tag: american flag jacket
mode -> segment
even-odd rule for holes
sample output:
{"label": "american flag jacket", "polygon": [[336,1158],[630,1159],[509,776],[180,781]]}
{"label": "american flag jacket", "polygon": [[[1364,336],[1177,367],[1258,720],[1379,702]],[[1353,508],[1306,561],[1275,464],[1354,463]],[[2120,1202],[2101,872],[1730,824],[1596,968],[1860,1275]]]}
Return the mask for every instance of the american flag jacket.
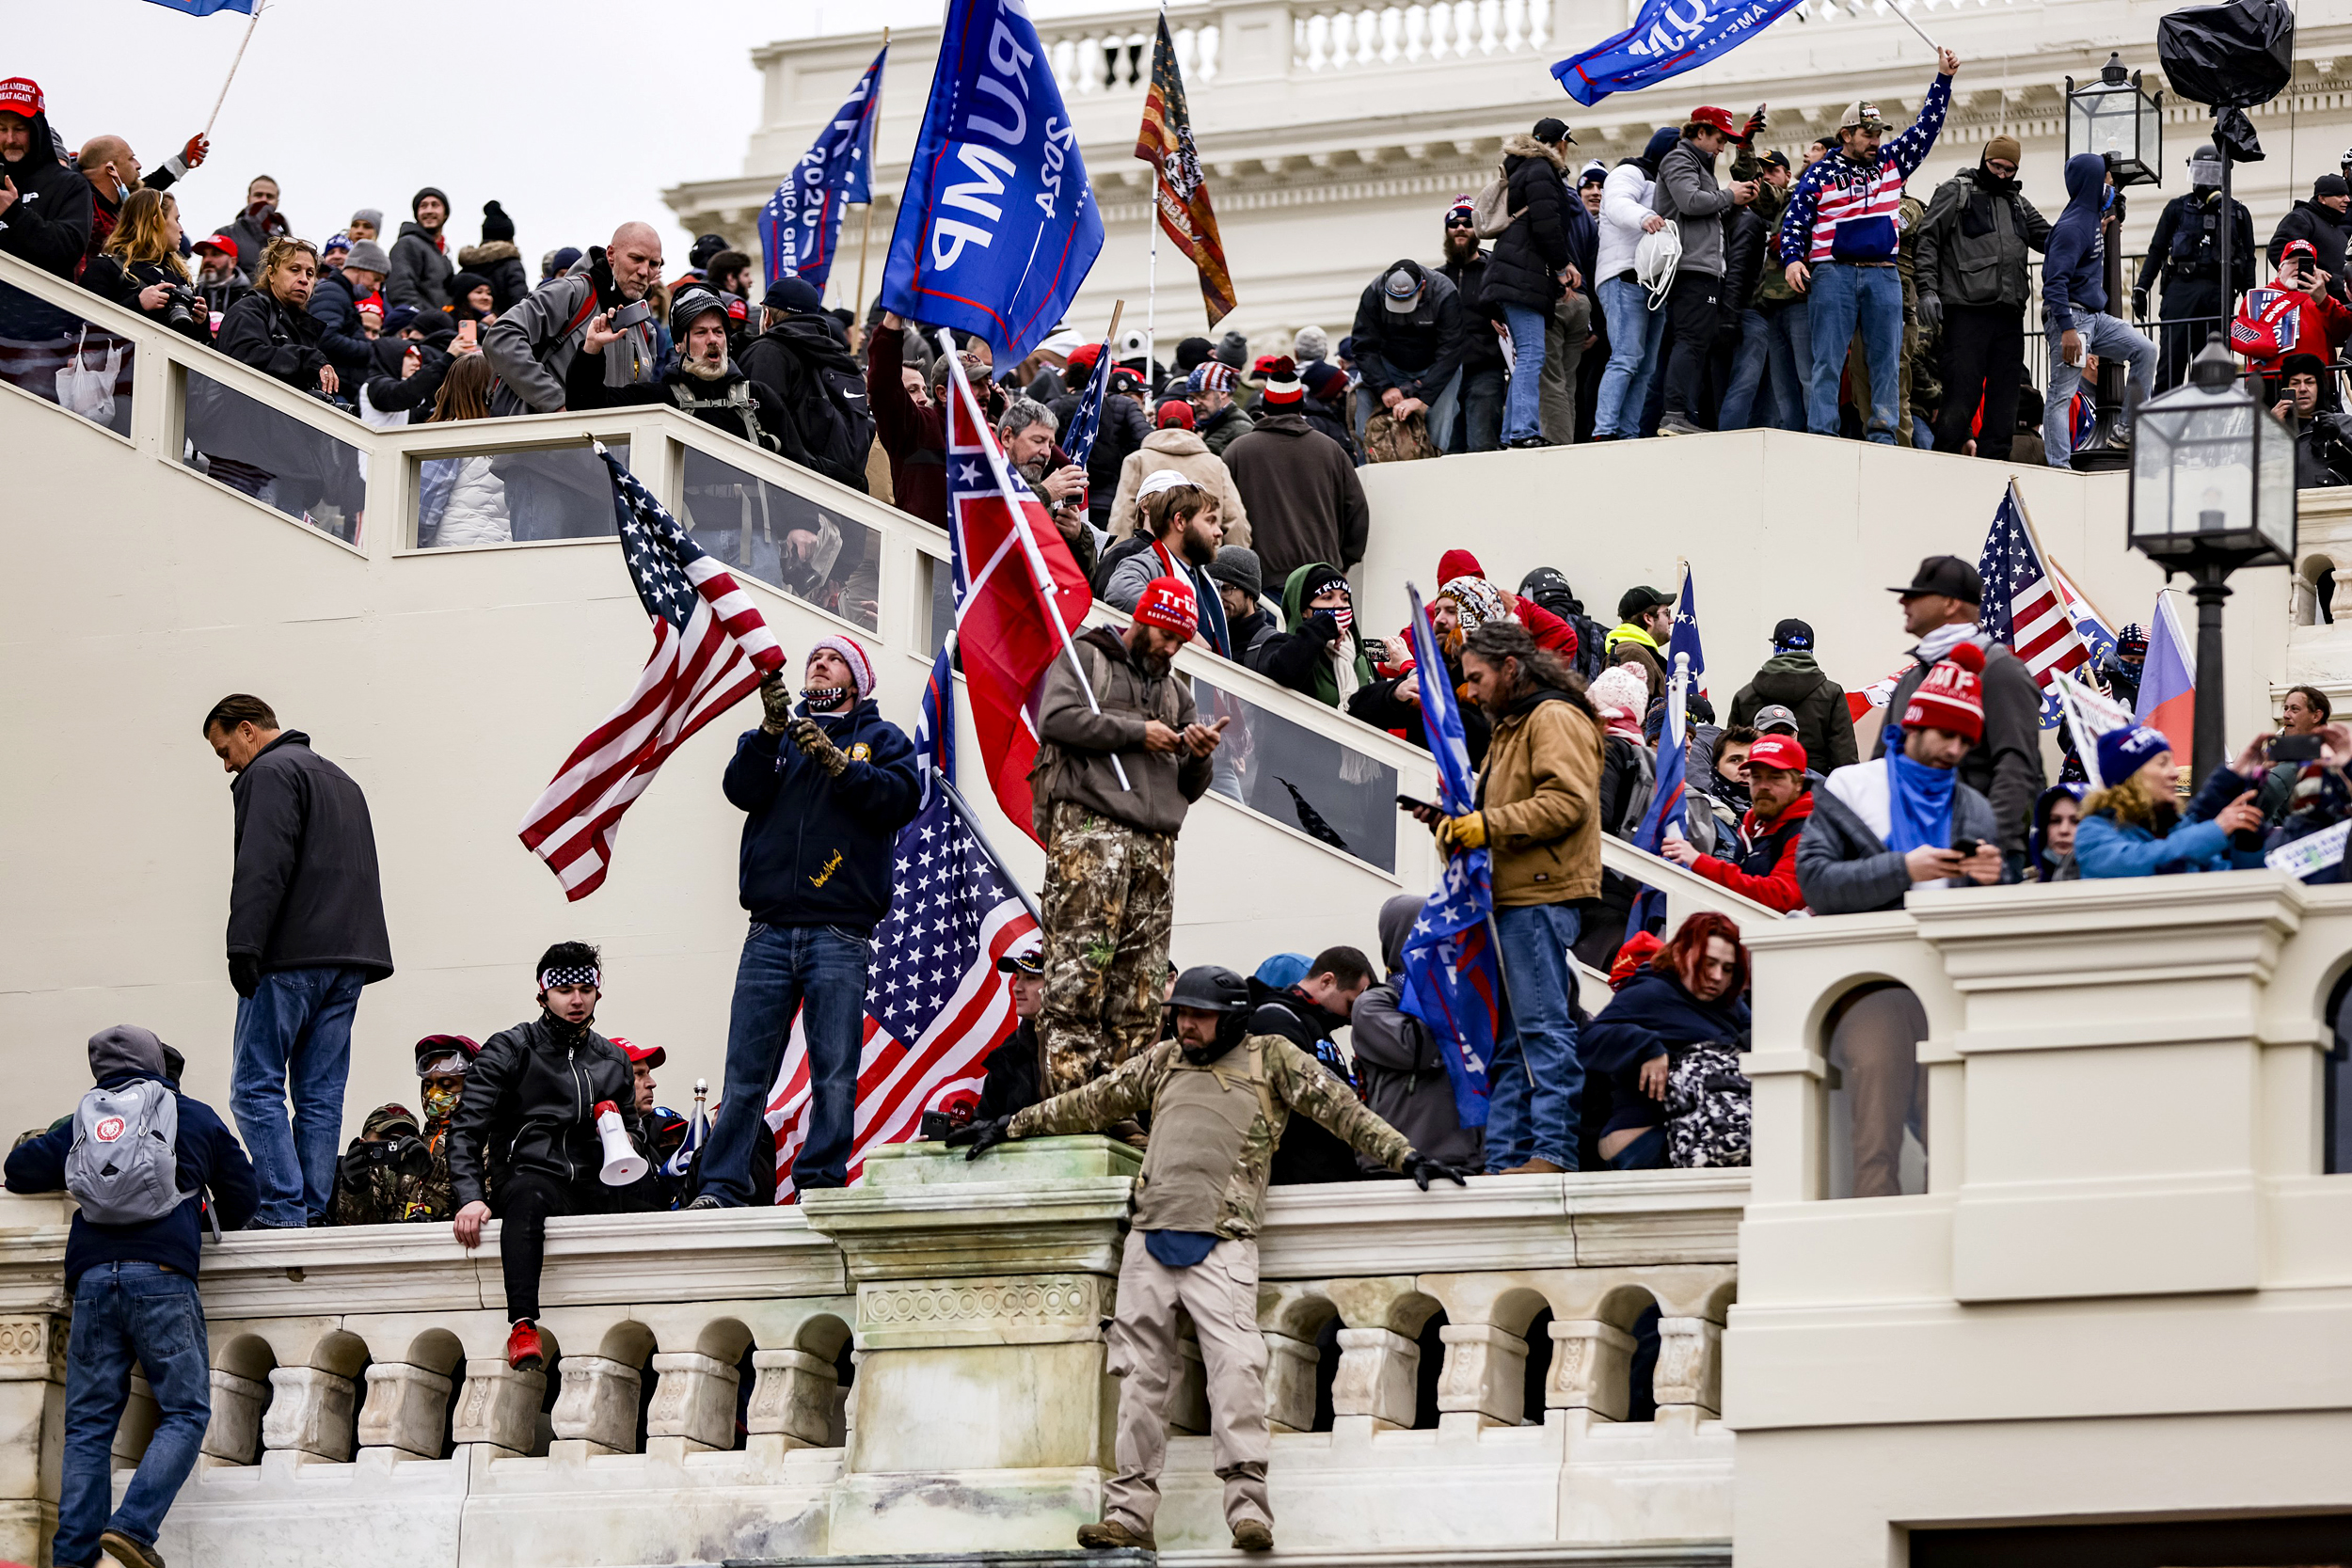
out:
{"label": "american flag jacket", "polygon": [[1815,265],[1824,261],[1891,262],[1897,258],[1900,229],[1898,213],[1905,182],[1924,160],[1938,136],[1949,104],[1951,77],[1940,74],[1932,82],[1914,125],[1883,145],[1875,163],[1858,164],[1836,152],[1826,155],[1808,167],[1794,184],[1780,226],[1777,252],[1783,265],[1799,261]]}

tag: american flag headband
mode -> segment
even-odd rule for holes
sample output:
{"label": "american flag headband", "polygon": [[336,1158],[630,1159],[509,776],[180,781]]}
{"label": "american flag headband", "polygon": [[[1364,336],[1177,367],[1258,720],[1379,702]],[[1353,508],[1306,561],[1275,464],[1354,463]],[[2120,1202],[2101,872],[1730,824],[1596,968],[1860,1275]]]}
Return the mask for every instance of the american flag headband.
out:
{"label": "american flag headband", "polygon": [[600,983],[599,970],[592,965],[553,967],[542,971],[538,978],[542,991],[564,986],[579,986],[598,987]]}

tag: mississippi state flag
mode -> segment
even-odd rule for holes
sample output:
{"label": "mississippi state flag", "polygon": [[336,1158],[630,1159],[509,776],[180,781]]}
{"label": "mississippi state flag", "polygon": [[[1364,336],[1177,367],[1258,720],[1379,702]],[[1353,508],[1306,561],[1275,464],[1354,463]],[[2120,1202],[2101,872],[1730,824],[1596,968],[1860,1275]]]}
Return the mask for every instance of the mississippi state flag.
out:
{"label": "mississippi state flag", "polygon": [[1091,607],[1092,594],[1058,530],[1027,484],[1010,472],[993,432],[982,416],[960,361],[950,354],[947,490],[959,652],[983,762],[998,802],[1010,821],[1036,839],[1029,775],[1039,748],[1034,701],[1038,684]]}

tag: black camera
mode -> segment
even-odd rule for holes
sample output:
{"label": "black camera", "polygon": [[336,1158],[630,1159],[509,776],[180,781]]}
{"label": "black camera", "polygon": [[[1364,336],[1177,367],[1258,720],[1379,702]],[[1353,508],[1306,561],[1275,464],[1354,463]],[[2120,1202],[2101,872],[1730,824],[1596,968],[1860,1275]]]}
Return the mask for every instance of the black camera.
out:
{"label": "black camera", "polygon": [[420,1179],[430,1174],[432,1167],[432,1156],[423,1142],[416,1136],[404,1134],[381,1141],[361,1141],[352,1151],[361,1168],[372,1166],[389,1166],[396,1174]]}
{"label": "black camera", "polygon": [[182,330],[192,325],[196,311],[203,310],[209,318],[209,311],[194,290],[186,285],[169,285],[167,291],[163,319],[166,325],[175,330]]}

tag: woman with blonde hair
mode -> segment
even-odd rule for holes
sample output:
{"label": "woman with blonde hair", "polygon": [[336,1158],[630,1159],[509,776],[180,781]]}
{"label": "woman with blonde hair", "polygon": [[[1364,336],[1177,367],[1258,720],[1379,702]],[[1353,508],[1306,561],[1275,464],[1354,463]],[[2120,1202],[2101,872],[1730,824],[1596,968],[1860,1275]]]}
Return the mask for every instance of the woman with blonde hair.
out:
{"label": "woman with blonde hair", "polygon": [[321,345],[324,326],[307,309],[321,265],[317,248],[305,239],[280,238],[269,241],[252,292],[225,311],[215,343],[225,354],[300,390],[315,390],[332,399],[340,389],[339,380]]}
{"label": "woman with blonde hair", "polygon": [[180,292],[190,289],[191,276],[179,252],[183,233],[175,198],[166,192],[145,188],[133,192],[122,204],[116,227],[99,255],[88,262],[81,280],[85,288],[105,299],[136,310],[202,343],[212,340],[210,313],[201,301]]}

